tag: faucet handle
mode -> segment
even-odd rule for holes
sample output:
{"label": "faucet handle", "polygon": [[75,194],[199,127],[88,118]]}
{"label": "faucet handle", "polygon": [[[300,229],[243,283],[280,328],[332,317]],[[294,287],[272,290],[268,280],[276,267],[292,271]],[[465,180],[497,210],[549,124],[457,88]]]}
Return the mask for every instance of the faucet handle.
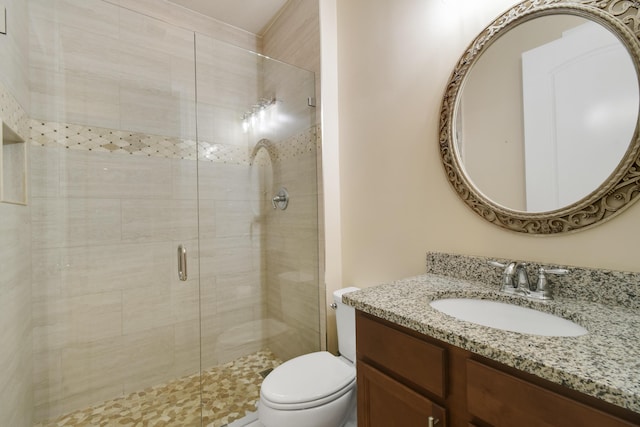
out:
{"label": "faucet handle", "polygon": [[548,282],[546,274],[561,275],[565,275],[571,272],[567,269],[546,269],[541,266],[538,270],[539,275],[537,281],[536,290],[532,293],[534,297],[541,299],[552,299],[551,291],[547,288]]}
{"label": "faucet handle", "polygon": [[511,273],[515,268],[517,264],[516,262],[502,263],[494,260],[490,260],[486,262],[488,265],[496,267],[505,269],[505,272]]}
{"label": "faucet handle", "polygon": [[487,261],[487,263],[488,265],[500,268],[506,268],[507,266],[507,264],[504,264],[494,260],[491,260]]}
{"label": "faucet handle", "polygon": [[542,267],[539,268],[539,273],[543,274],[548,273],[548,274],[561,275],[565,275],[571,272],[567,269],[546,269]]}

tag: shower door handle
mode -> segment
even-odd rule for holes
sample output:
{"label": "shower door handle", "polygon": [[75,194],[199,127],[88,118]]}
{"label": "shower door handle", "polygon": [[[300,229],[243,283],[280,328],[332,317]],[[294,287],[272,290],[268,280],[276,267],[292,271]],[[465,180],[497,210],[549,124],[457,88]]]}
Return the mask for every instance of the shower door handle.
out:
{"label": "shower door handle", "polygon": [[187,253],[186,248],[182,245],[178,245],[178,276],[179,280],[183,281],[187,281]]}

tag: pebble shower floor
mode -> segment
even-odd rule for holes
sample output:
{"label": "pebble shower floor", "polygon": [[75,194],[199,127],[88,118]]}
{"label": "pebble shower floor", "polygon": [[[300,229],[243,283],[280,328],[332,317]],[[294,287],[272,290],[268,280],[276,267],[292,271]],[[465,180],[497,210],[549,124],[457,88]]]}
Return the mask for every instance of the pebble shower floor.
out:
{"label": "pebble shower floor", "polygon": [[[101,426],[108,427],[112,426],[125,427],[160,426],[193,427],[200,426],[200,375],[187,376],[163,385],[152,387],[84,409],[64,415],[54,420],[36,424],[34,427]],[[281,363],[269,350],[264,350],[202,372],[202,426],[211,427],[221,427],[244,416],[248,412],[256,410],[260,387],[264,372],[273,369]]]}

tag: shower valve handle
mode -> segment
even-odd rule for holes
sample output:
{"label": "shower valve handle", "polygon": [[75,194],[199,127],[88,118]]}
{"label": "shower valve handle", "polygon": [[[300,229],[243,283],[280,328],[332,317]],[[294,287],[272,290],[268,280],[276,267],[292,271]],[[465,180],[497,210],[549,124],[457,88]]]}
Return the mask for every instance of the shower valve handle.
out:
{"label": "shower valve handle", "polygon": [[289,201],[289,194],[285,187],[281,187],[276,195],[272,199],[272,205],[274,210],[280,208],[278,209],[284,210],[287,208]]}
{"label": "shower valve handle", "polygon": [[273,209],[277,209],[278,205],[277,204],[281,202],[287,202],[288,200],[287,196],[277,195],[273,197],[272,200]]}

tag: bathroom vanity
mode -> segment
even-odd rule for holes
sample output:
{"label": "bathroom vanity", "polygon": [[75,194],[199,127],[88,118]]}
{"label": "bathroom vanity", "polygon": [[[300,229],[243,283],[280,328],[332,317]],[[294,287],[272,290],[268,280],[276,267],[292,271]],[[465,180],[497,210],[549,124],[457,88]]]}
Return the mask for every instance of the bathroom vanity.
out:
{"label": "bathroom vanity", "polygon": [[638,426],[640,416],[594,398],[525,373],[441,341],[358,311],[357,316],[358,358],[358,417],[360,426],[429,426],[430,419],[433,426],[613,426]]}
{"label": "bathroom vanity", "polygon": [[[358,411],[359,426],[455,426],[506,426],[640,426],[640,318],[636,309],[582,299],[578,300],[557,296],[554,301],[535,302],[522,297],[504,296],[497,292],[497,285],[436,274],[428,274],[344,295],[343,300],[357,309]],[[582,325],[589,331],[586,335],[574,337],[541,336],[524,334],[491,328],[456,319],[429,306],[430,301],[454,296],[507,301],[564,317]]]}

